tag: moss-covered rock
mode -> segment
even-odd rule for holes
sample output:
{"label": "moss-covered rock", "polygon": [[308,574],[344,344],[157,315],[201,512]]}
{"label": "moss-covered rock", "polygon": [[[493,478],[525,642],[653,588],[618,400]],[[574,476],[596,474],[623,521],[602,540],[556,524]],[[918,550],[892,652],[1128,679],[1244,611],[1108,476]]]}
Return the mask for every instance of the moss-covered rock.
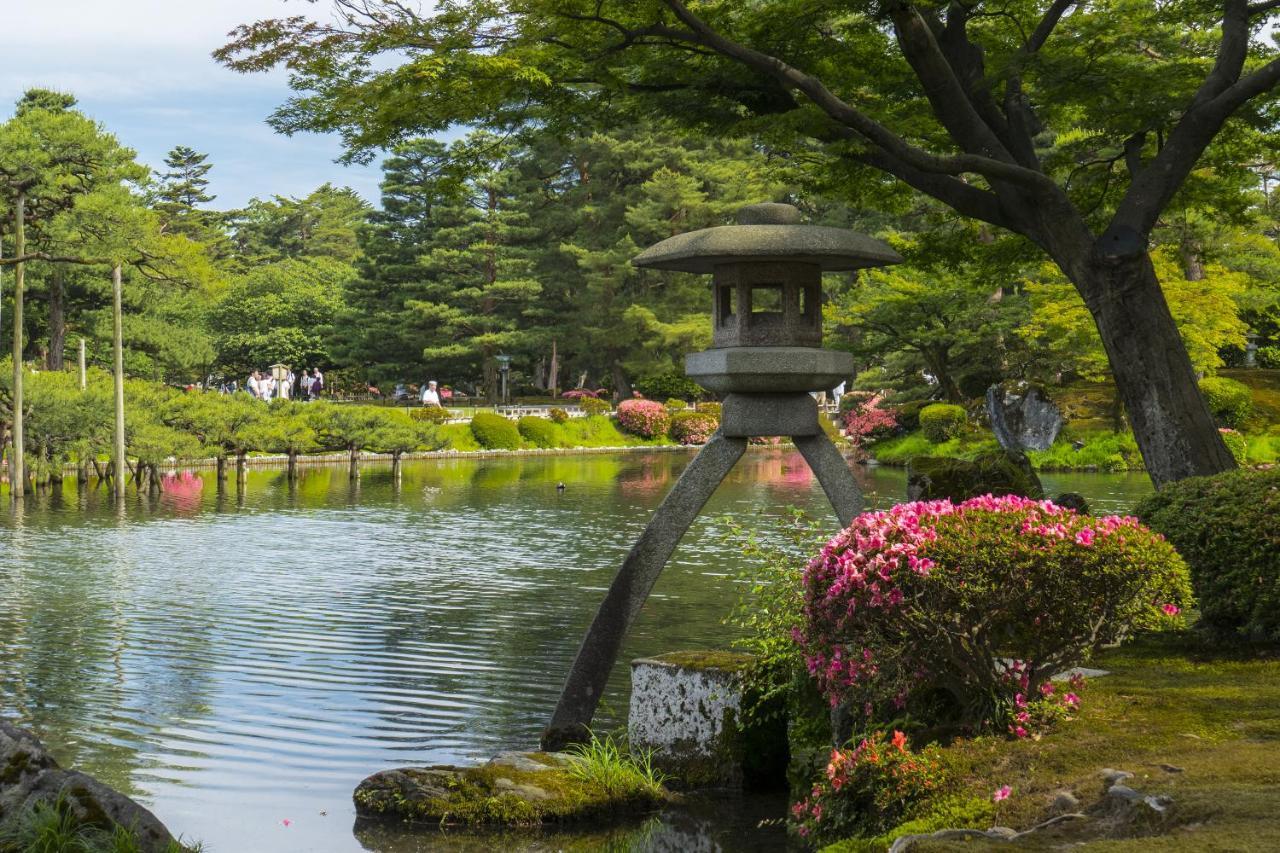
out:
{"label": "moss-covered rock", "polygon": [[971,461],[940,457],[914,457],[908,463],[908,500],[936,500],[946,498],[956,502],[987,494],[999,496],[1012,494],[1037,499],[1044,498],[1043,489],[1034,471],[1024,457],[1018,458],[1011,454],[1001,452],[982,455]]}
{"label": "moss-covered rock", "polygon": [[484,765],[466,768],[451,766],[394,769],[375,773],[359,784],[353,796],[358,818],[430,823],[445,826],[537,826],[548,823],[566,823],[589,819],[618,818],[644,813],[664,803],[665,796],[655,792],[633,792],[622,795],[581,779],[568,772],[570,758],[561,754],[538,752],[502,754]]}

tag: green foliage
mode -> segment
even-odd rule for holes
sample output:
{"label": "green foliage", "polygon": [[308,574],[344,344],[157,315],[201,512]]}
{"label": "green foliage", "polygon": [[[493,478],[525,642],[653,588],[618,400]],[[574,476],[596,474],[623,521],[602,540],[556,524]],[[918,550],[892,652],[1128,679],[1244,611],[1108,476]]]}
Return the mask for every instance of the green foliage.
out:
{"label": "green foliage", "polygon": [[996,816],[994,807],[990,797],[975,797],[961,794],[932,795],[915,810],[915,816],[881,835],[872,838],[860,837],[848,838],[822,848],[822,853],[882,853],[891,847],[896,839],[909,835],[925,835],[945,829],[976,829],[984,831],[995,823]]}
{"label": "green foliage", "polygon": [[663,785],[664,775],[653,766],[652,752],[638,752],[629,750],[608,734],[602,739],[592,732],[591,741],[572,745],[567,751],[570,761],[565,772],[573,779],[585,785],[600,789],[609,796],[627,799],[634,797],[648,797],[661,798],[666,794]]}
{"label": "green foliage", "polygon": [[1245,465],[1248,460],[1248,442],[1244,435],[1233,429],[1223,428],[1219,430],[1224,442],[1238,465]]}
{"label": "green foliage", "polygon": [[569,416],[565,409],[557,407],[552,407],[549,412],[549,417],[551,421],[557,424],[563,424],[569,420]]}
{"label": "green foliage", "polygon": [[707,402],[699,402],[694,404],[694,410],[701,413],[710,414],[718,420],[722,418],[722,404],[718,402],[711,401]]}
{"label": "green foliage", "polygon": [[287,259],[325,258],[347,265],[354,263],[360,255],[357,236],[369,211],[366,203],[350,188],[338,188],[326,183],[304,198],[274,197],[270,200],[252,199],[244,209],[231,212],[229,218],[240,266],[250,268]]}
{"label": "green foliage", "polygon": [[438,406],[425,406],[410,410],[410,416],[413,420],[437,424],[443,423],[452,417],[451,413],[445,408]]}
{"label": "green foliage", "polygon": [[784,711],[792,700],[792,692],[807,680],[805,663],[794,633],[803,627],[803,578],[797,568],[808,556],[819,550],[829,534],[821,523],[795,509],[791,509],[763,532],[746,528],[730,517],[724,519],[726,534],[723,541],[725,547],[740,551],[745,558],[734,579],[740,594],[725,622],[733,626],[738,636],[734,646],[752,655],[753,663],[746,675],[747,694],[754,703],[745,710],[750,714],[776,714]]}
{"label": "green foliage", "polygon": [[1166,536],[1188,562],[1203,622],[1216,630],[1268,641],[1280,640],[1280,559],[1276,559],[1280,542],[1280,469],[1261,471],[1237,471],[1211,477],[1193,478],[1170,484],[1140,503],[1134,512],[1152,527]]}
{"label": "green foliage", "polygon": [[689,403],[685,400],[674,398],[670,398],[665,401],[664,405],[671,414],[684,411],[690,408]]}
{"label": "green foliage", "polygon": [[1253,399],[1249,387],[1238,381],[1224,377],[1210,376],[1200,380],[1199,387],[1215,418],[1222,426],[1234,429],[1240,428],[1253,412]]}
{"label": "green foliage", "polygon": [[[38,799],[28,807],[13,810],[0,825],[0,853],[141,853],[145,850],[160,849],[144,845],[132,831],[120,824],[111,824],[109,828],[94,824],[81,822],[64,794],[59,794],[53,802]],[[184,845],[175,841],[163,847],[163,853],[184,853],[201,850],[200,845]]]}
{"label": "green foliage", "polygon": [[332,325],[343,304],[343,289],[352,276],[352,269],[344,263],[326,258],[309,258],[298,260],[290,259],[259,267],[237,280],[211,309],[208,320],[221,364],[238,373],[267,368],[274,363],[283,363],[298,371],[303,368],[331,364],[332,357],[328,349],[326,329]]}
{"label": "green foliage", "polygon": [[956,437],[967,423],[967,416],[963,407],[957,405],[937,403],[926,406],[920,410],[919,421],[922,432],[930,442],[941,443]]}
{"label": "green foliage", "polygon": [[588,397],[584,397],[579,401],[579,405],[587,416],[604,415],[611,410],[609,402],[603,399]]}
{"label": "green foliage", "polygon": [[635,387],[643,396],[652,400],[667,399],[699,399],[704,393],[699,385],[686,377],[682,371],[668,370],[643,376],[636,380]]}
{"label": "green foliage", "polygon": [[557,423],[548,418],[532,416],[520,417],[517,423],[518,434],[529,443],[538,448],[555,448],[561,446],[562,434]]}
{"label": "green foliage", "polygon": [[481,447],[488,449],[500,449],[509,450],[518,449],[521,445],[521,437],[516,425],[506,418],[492,413],[480,412],[473,417],[470,423],[470,430]]}
{"label": "green foliage", "polygon": [[[1045,451],[1028,451],[1027,455],[1036,469],[1047,471],[1092,470],[1111,472],[1136,471],[1144,470],[1143,461],[1132,433],[1116,433],[1109,431],[1079,432],[1072,431],[1059,437],[1053,446]],[[1084,445],[1077,451],[1074,446],[1076,440]]]}
{"label": "green foliage", "polygon": [[1259,367],[1265,369],[1280,370],[1280,346],[1268,346],[1264,347],[1259,347],[1256,353],[1256,360]]}
{"label": "green foliage", "polygon": [[900,427],[908,432],[914,432],[920,428],[920,415],[923,409],[931,403],[927,400],[914,400],[902,404],[896,408],[895,416]]}

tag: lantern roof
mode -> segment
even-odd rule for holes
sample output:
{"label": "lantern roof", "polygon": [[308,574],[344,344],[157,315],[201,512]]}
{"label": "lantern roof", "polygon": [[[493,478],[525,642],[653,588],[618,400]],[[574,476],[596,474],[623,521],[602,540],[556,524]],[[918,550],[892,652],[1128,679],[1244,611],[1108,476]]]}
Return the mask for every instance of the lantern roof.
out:
{"label": "lantern roof", "polygon": [[819,265],[823,271],[842,271],[901,263],[903,258],[884,242],[847,229],[801,224],[799,210],[790,204],[765,203],[746,206],[738,211],[736,225],[718,226],[673,236],[643,251],[631,262],[640,267],[710,274],[716,265],[746,262],[791,262]]}

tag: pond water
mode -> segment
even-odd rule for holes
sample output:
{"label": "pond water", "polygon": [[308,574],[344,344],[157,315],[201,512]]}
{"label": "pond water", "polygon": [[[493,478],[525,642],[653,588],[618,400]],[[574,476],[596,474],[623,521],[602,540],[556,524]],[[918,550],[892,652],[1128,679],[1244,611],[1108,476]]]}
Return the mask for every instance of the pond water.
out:
{"label": "pond water", "polygon": [[[369,466],[356,482],[341,468],[309,468],[292,488],[279,470],[250,471],[244,492],[219,493],[210,473],[177,477],[157,499],[133,495],[118,509],[103,490],[78,490],[74,482],[0,514],[0,714],[37,731],[64,764],[88,772],[144,801],[174,832],[203,842],[209,852],[516,849],[514,839],[418,838],[353,829],[352,789],[368,773],[394,766],[468,761],[536,743],[585,626],[629,546],[691,455],[682,451],[406,462],[399,486],[386,467]],[[661,578],[626,646],[598,723],[608,726],[625,713],[629,659],[684,648],[724,647],[738,556],[721,542],[727,513],[763,529],[792,504],[828,516],[819,487],[795,452],[753,449],[721,487]],[[778,845],[778,835],[750,833],[755,819],[780,807],[775,800],[692,806],[634,828],[581,840],[584,848],[741,850]],[[1145,475],[1045,475],[1048,492],[1080,491],[1101,511],[1123,510],[1151,489]],[[856,468],[872,505],[889,505],[905,493],[901,470]],[[548,837],[526,847],[566,850],[574,840]]]}

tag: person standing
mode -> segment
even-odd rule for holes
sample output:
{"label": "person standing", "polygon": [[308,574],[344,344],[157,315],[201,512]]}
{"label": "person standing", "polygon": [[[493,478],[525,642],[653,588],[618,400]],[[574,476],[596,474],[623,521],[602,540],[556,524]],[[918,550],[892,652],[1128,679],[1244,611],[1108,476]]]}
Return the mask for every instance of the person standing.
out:
{"label": "person standing", "polygon": [[259,398],[260,392],[258,373],[256,370],[250,373],[247,379],[245,387],[249,394],[255,398]]}
{"label": "person standing", "polygon": [[440,407],[441,403],[436,381],[430,380],[423,391],[421,397],[422,406]]}
{"label": "person standing", "polygon": [[311,388],[313,398],[318,398],[324,390],[324,378],[319,368],[314,368],[313,372]]}
{"label": "person standing", "polygon": [[311,399],[311,387],[312,379],[307,368],[303,368],[300,373],[299,380],[299,395],[301,400],[308,401]]}

